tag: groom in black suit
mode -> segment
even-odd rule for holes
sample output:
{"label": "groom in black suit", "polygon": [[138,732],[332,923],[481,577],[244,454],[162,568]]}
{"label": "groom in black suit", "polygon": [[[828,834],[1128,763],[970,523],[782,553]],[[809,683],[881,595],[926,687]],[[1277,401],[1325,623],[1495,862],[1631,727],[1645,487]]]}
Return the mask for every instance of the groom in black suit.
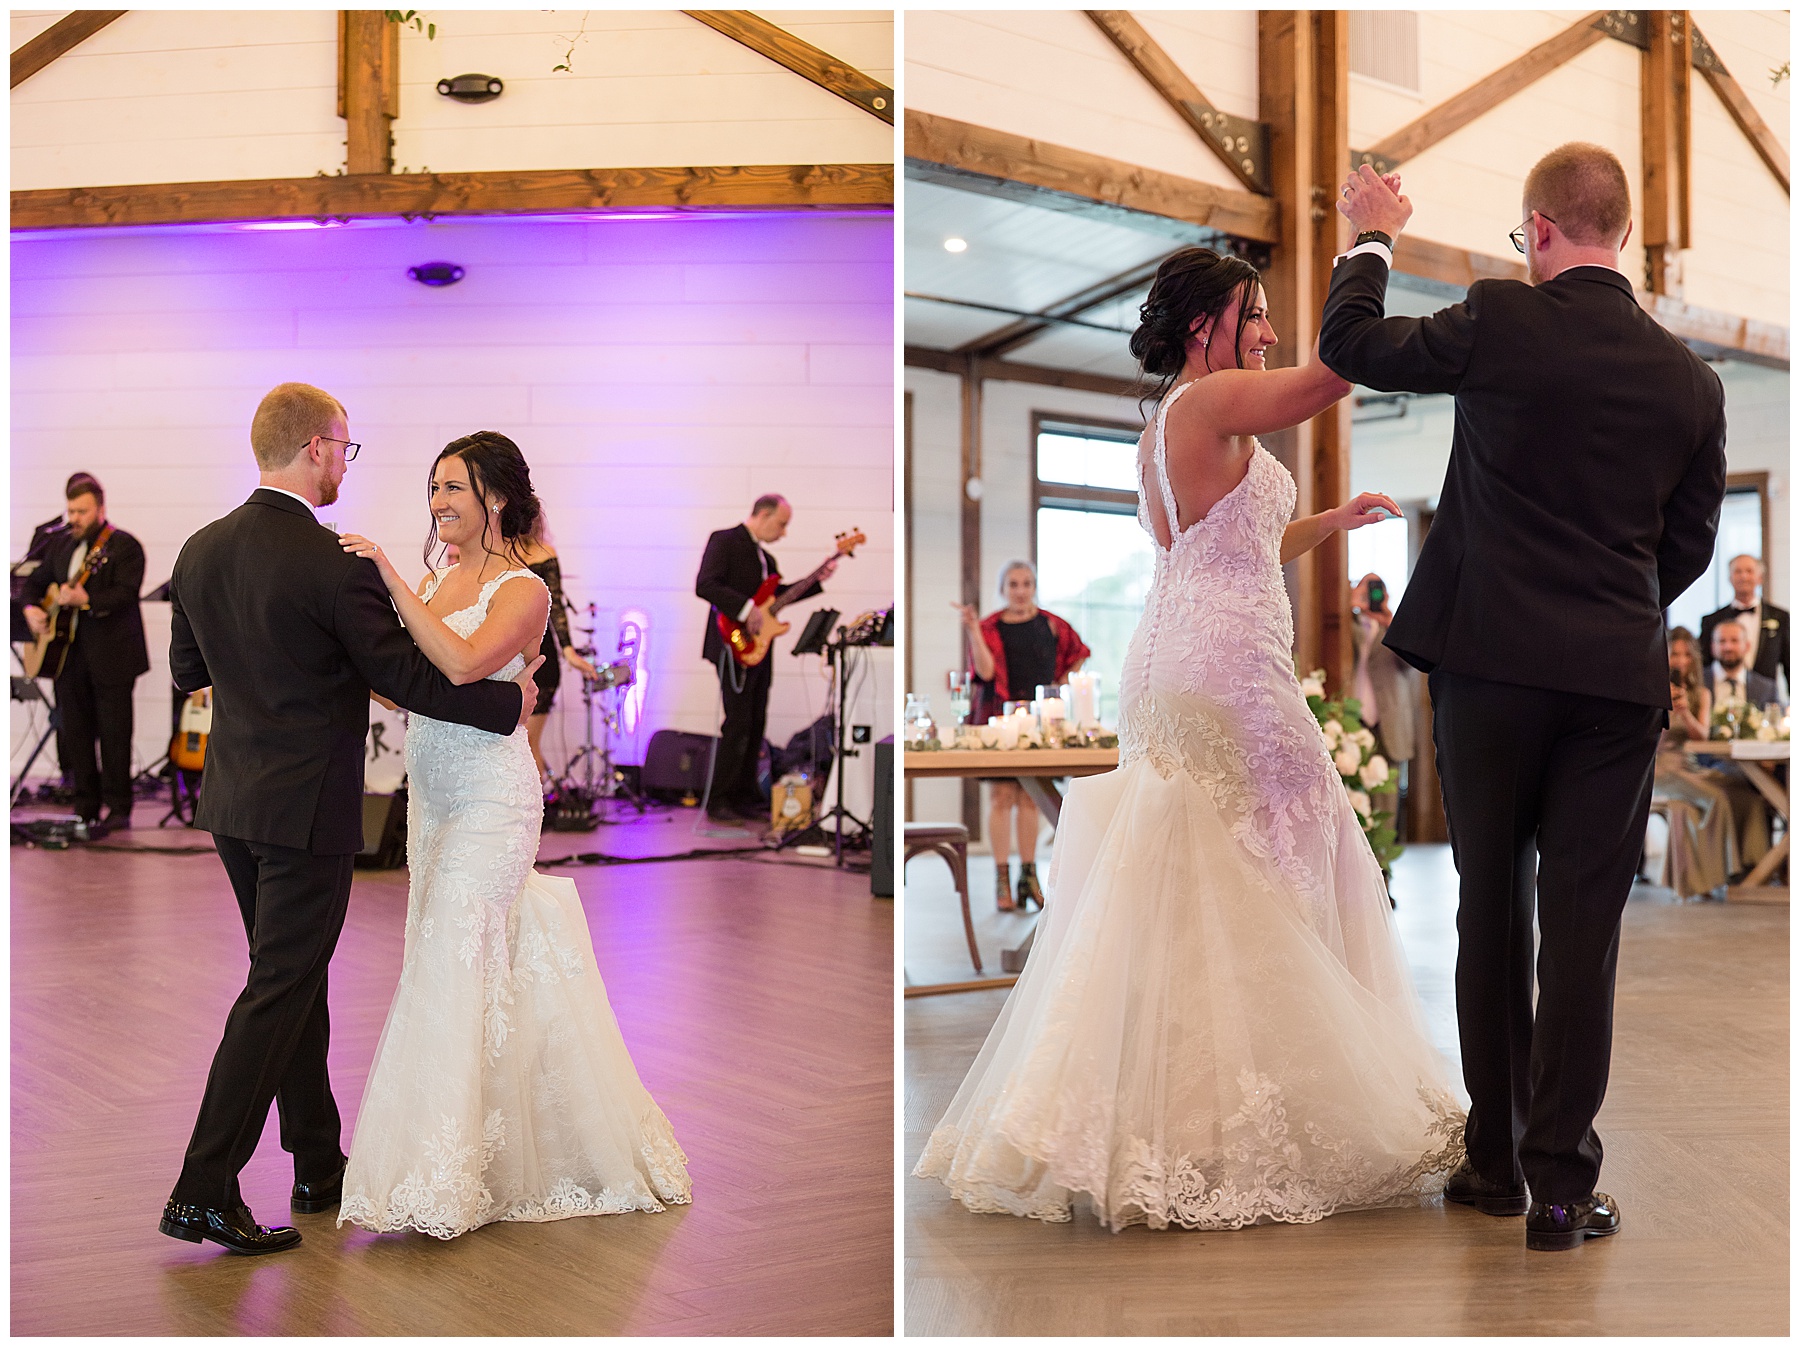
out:
{"label": "groom in black suit", "polygon": [[[1322,320],[1321,359],[1342,377],[1378,390],[1455,394],[1454,439],[1438,512],[1384,643],[1430,676],[1440,780],[1461,885],[1456,993],[1465,1079],[1471,1097],[1465,1166],[1452,1177],[1446,1196],[1496,1215],[1527,1213],[1527,1247],[1558,1250],[1618,1230],[1617,1206],[1595,1188],[1603,1151],[1592,1124],[1606,1092],[1619,927],[1645,833],[1656,746],[1671,704],[1661,611],[1708,567],[1726,483],[1724,396],[1718,376],[1639,308],[1617,257],[1631,229],[1629,186],[1619,161],[1602,147],[1573,143],[1550,152],[1527,175],[1515,246],[1527,256],[1529,281],[1478,280],[1461,302],[1424,319],[1383,317],[1392,245],[1412,212],[1397,183],[1364,166],[1342,188],[1338,207],[1361,233],[1334,272]],[[1533,1015],[1533,894],[1541,938]]]}
{"label": "groom in black suit", "polygon": [[272,1099],[279,1105],[282,1146],[295,1157],[294,1211],[322,1212],[338,1201],[344,1169],[339,1116],[328,1079],[327,969],[345,917],[355,854],[361,849],[363,767],[371,688],[409,710],[499,734],[512,733],[536,699],[526,695],[535,663],[515,680],[454,686],[431,665],[402,627],[373,562],[346,554],[313,511],[332,502],[355,451],[341,404],[318,388],[290,382],[271,391],[258,407],[250,433],[262,483],[243,506],[197,532],[183,547],[170,579],[172,677],[183,693],[212,686],[214,716],[196,825],[212,833],[246,925],[251,961],[246,986],[229,1013],[183,1167],[161,1222],[162,1233],[194,1242],[210,1239],[241,1255],[279,1251],[301,1242],[294,1228],[258,1226],[241,1197],[237,1176],[258,1145]]}
{"label": "groom in black suit", "polygon": [[1734,592],[1733,601],[1703,618],[1699,635],[1700,648],[1710,660],[1713,649],[1713,632],[1723,623],[1734,623],[1743,629],[1746,643],[1745,658],[1751,670],[1774,683],[1779,673],[1787,677],[1791,693],[1793,680],[1789,652],[1789,614],[1783,609],[1768,602],[1763,592],[1765,577],[1760,559],[1746,554],[1731,558],[1728,575]]}

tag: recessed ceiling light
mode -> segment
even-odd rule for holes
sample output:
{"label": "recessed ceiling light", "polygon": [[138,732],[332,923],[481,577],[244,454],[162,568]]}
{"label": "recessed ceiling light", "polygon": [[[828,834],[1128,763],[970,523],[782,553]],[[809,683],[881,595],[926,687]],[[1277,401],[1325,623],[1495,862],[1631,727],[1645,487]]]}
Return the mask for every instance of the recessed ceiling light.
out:
{"label": "recessed ceiling light", "polygon": [[953,253],[961,253],[967,251],[968,245],[964,239],[957,237],[953,237],[945,240],[943,245],[946,251]]}

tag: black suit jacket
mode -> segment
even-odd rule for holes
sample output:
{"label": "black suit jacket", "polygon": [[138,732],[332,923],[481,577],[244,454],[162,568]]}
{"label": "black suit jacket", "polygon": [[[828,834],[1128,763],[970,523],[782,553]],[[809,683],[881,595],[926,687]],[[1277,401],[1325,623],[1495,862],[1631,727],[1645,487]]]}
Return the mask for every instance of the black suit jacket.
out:
{"label": "black suit jacket", "polygon": [[258,488],[244,505],[193,535],[182,548],[170,581],[172,678],[184,693],[211,685],[214,713],[196,825],[215,834],[331,855],[360,851],[364,757],[371,688],[410,711],[507,735],[519,724],[520,692],[514,683],[485,680],[458,688],[432,666],[403,628],[373,562],[344,553],[332,532],[316,522],[304,505],[278,492]]}
{"label": "black suit jacket", "polygon": [[[780,577],[775,557],[757,543],[744,523],[710,534],[696,580],[695,593],[713,607],[707,615],[702,655],[709,662],[716,663],[726,646],[717,629],[716,611],[735,618],[763,581],[765,563],[767,576]],[[775,596],[797,601],[822,592],[822,585],[815,582],[797,593],[794,586],[778,587]]]}
{"label": "black suit jacket", "polygon": [[[1757,673],[1772,680],[1776,678],[1778,669],[1785,673],[1791,690],[1793,685],[1793,676],[1789,656],[1789,613],[1765,600],[1762,604],[1762,628],[1752,669]],[[1710,664],[1712,660],[1712,632],[1723,621],[1737,619],[1735,606],[1729,604],[1703,618],[1699,635],[1701,658]]]}
{"label": "black suit jacket", "polygon": [[[96,683],[130,683],[150,668],[140,606],[140,595],[146,562],[140,542],[115,526],[86,585],[90,603],[77,619],[75,637]],[[42,606],[51,585],[67,582],[68,563],[79,542],[73,534],[64,533],[50,541],[42,563],[28,579],[21,596],[26,603]]]}
{"label": "black suit jacket", "polygon": [[[1747,675],[1745,685],[1745,701],[1759,708],[1778,700],[1778,689],[1775,680],[1752,669]],[[1718,670],[1715,662],[1709,661],[1706,671],[1706,686],[1715,707],[1718,701]]]}
{"label": "black suit jacket", "polygon": [[1322,319],[1321,358],[1339,376],[1379,390],[1456,395],[1451,456],[1435,518],[1384,643],[1418,668],[1668,708],[1670,704],[1662,612],[1710,563],[1725,485],[1723,385],[1709,367],[1640,309],[1624,276],[1601,266],[1576,267],[1537,287],[1510,280],[1477,280],[1464,301],[1425,318],[1383,318],[1388,266],[1367,253],[1336,266]]}

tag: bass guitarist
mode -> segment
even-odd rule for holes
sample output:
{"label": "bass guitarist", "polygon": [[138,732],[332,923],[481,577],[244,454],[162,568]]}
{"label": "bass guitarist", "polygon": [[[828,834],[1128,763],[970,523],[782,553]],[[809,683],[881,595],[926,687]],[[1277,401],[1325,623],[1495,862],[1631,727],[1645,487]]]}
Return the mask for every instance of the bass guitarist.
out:
{"label": "bass guitarist", "polygon": [[[758,635],[766,618],[753,598],[766,579],[780,575],[775,558],[763,546],[779,541],[786,533],[792,512],[789,502],[777,493],[759,496],[744,523],[710,534],[696,580],[696,594],[713,606],[707,616],[703,656],[718,672],[724,706],[724,719],[714,765],[708,807],[709,816],[720,823],[767,818],[756,780],[759,750],[764,736],[773,662],[766,657],[749,666],[738,664],[719,631],[719,614],[741,623],[751,637]],[[775,600],[785,604],[817,595],[837,566],[836,556],[798,584],[776,589]]]}
{"label": "bass guitarist", "polygon": [[145,569],[144,550],[133,536],[107,523],[102,486],[92,475],[76,473],[65,487],[69,528],[51,543],[43,562],[28,579],[21,595],[33,635],[59,632],[46,648],[40,674],[53,677],[60,722],[58,752],[74,786],[73,807],[96,838],[115,828],[129,826],[132,804],[133,689],[136,679],[150,668],[138,597]]}

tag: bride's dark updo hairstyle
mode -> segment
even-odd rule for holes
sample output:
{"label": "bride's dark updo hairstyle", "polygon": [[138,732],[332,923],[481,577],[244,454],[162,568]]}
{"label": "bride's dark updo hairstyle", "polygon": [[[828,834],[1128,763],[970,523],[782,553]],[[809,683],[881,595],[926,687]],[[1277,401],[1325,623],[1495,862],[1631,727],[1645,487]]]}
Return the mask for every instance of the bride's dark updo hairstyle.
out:
{"label": "bride's dark updo hairstyle", "polygon": [[1231,345],[1232,362],[1241,368],[1241,339],[1261,276],[1245,259],[1192,245],[1173,253],[1160,264],[1145,302],[1140,308],[1140,324],[1130,337],[1129,348],[1147,378],[1160,380],[1153,393],[1158,402],[1167,394],[1185,364],[1187,347],[1197,320],[1210,316],[1216,338],[1219,322],[1234,296],[1240,297],[1237,327]]}
{"label": "bride's dark updo hairstyle", "polygon": [[[498,549],[517,560],[521,541],[531,536],[541,516],[541,504],[533,490],[529,468],[519,448],[509,437],[494,431],[479,431],[448,443],[433,462],[427,484],[428,500],[438,464],[448,457],[458,457],[464,462],[483,521],[482,545],[487,546],[491,530],[497,529],[503,547]],[[426,564],[433,567],[432,552],[438,547],[437,522],[434,514],[425,547]],[[504,501],[497,514],[490,507],[490,492]]]}

